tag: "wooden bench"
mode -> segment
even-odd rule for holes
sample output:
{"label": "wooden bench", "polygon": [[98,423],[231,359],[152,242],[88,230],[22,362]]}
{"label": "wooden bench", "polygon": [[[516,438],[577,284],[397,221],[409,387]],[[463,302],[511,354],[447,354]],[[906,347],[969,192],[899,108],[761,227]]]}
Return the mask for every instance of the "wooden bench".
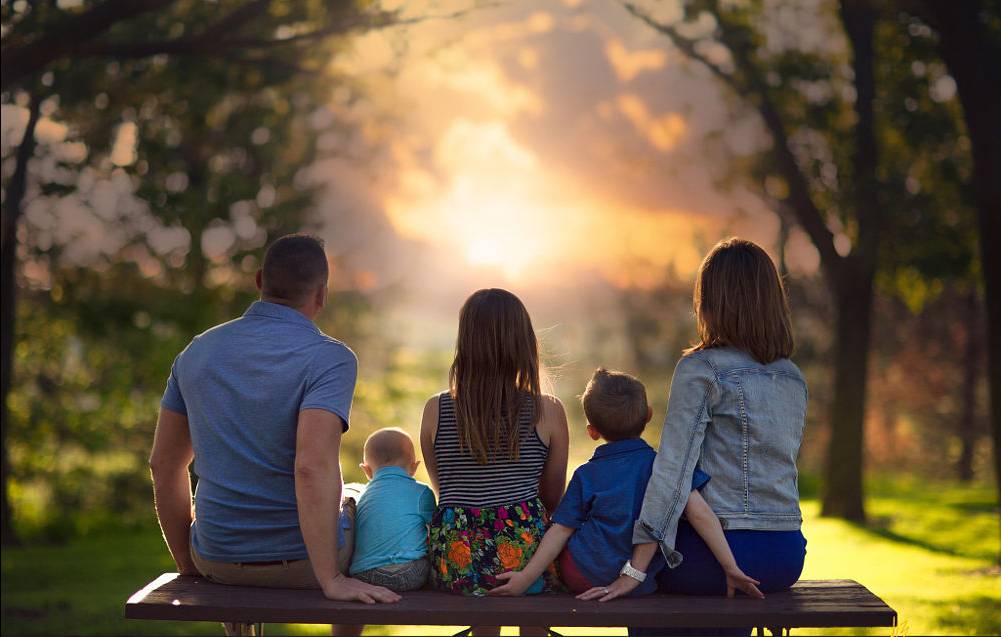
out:
{"label": "wooden bench", "polygon": [[757,627],[760,635],[764,628],[787,630],[797,627],[895,627],[897,613],[862,585],[852,580],[800,581],[789,591],[767,595],[766,599],[653,595],[604,603],[579,601],[568,595],[546,595],[512,598],[468,598],[427,591],[408,593],[396,604],[370,605],[326,600],[319,591],[239,587],[214,584],[201,578],[165,573],[131,596],[124,606],[125,618],[136,619],[227,622],[255,625],[260,636],[264,623],[424,625],[510,625],[552,627],[646,627],[669,626],[696,627]]}

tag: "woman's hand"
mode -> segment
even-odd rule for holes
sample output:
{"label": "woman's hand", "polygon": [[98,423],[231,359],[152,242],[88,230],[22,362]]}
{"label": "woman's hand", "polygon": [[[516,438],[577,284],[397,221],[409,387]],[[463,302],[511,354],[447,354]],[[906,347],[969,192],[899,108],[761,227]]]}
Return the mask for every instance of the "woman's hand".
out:
{"label": "woman's hand", "polygon": [[743,573],[739,567],[735,565],[725,570],[727,593],[727,597],[735,597],[735,590],[740,590],[749,596],[754,598],[763,599],[765,595],[756,587],[761,583]]}
{"label": "woman's hand", "polygon": [[605,602],[628,594],[638,587],[640,583],[639,581],[626,575],[620,575],[620,577],[607,587],[595,587],[576,596],[577,599],[584,600],[593,600],[597,599],[600,602]]}
{"label": "woman's hand", "polygon": [[489,595],[502,596],[521,596],[530,587],[533,582],[526,577],[523,571],[508,571],[497,575],[495,579],[508,582],[505,584],[494,588],[488,591]]}

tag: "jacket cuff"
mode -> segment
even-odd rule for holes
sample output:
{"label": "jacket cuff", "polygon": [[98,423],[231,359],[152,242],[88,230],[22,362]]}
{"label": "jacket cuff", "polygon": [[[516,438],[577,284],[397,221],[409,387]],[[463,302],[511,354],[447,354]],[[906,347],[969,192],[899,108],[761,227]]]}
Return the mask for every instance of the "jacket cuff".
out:
{"label": "jacket cuff", "polygon": [[661,551],[669,568],[674,569],[678,567],[683,561],[683,557],[681,553],[675,549],[667,547],[662,541],[659,545]]}
{"label": "jacket cuff", "polygon": [[645,544],[653,542],[660,542],[661,538],[656,533],[654,529],[649,525],[641,520],[637,520],[634,524],[632,540],[632,544]]}
{"label": "jacket cuff", "polygon": [[641,520],[637,520],[634,525],[633,534],[633,544],[644,544],[652,542],[656,542],[669,568],[674,569],[682,563],[683,557],[681,553],[675,549],[667,546],[663,540],[663,535],[660,534],[650,525]]}

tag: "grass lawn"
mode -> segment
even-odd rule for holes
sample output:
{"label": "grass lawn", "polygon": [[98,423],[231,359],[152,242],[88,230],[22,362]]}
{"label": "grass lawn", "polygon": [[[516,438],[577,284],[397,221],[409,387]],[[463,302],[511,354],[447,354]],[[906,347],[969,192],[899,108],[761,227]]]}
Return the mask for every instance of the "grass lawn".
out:
{"label": "grass lawn", "polygon": [[[900,480],[870,483],[869,511],[872,521],[868,528],[820,518],[816,501],[804,501],[805,529],[809,544],[804,579],[851,578],[863,583],[898,611],[901,623],[895,634],[1001,634],[1001,575],[994,565],[999,539],[999,520],[996,496],[992,489]],[[120,618],[125,597],[160,573],[173,569],[156,531],[79,539],[60,546],[32,546],[2,551],[2,634],[222,634],[218,624],[128,621]],[[453,634],[458,629],[449,627],[405,628],[371,626],[366,634]],[[265,634],[330,634],[325,627],[300,625],[268,626]],[[826,631],[822,634],[867,634],[856,631]],[[585,634],[583,630],[559,629],[562,634]],[[608,630],[606,634],[626,634],[621,630]]]}

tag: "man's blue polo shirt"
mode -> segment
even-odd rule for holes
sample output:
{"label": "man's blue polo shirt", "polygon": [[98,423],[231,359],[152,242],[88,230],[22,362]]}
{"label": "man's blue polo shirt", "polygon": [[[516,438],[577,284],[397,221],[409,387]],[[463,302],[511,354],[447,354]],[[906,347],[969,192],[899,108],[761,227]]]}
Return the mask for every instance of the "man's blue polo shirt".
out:
{"label": "man's blue polo shirt", "polygon": [[435,497],[433,491],[426,485],[417,481],[402,468],[388,465],[377,470],[373,478],[366,487],[357,504],[355,546],[350,571],[352,575],[361,572],[389,565],[400,564],[426,557],[428,552],[428,528],[435,509]]}
{"label": "man's blue polo shirt", "polygon": [[304,559],[308,556],[300,530],[294,484],[294,464],[298,415],[303,409],[322,409],[340,416],[346,431],[357,372],[357,358],[346,345],[322,333],[304,314],[283,305],[258,300],[241,317],[199,334],[175,359],[161,404],[164,408],[187,415],[194,453],[194,472],[198,477],[192,538],[195,550],[208,561],[249,562]]}
{"label": "man's blue polo shirt", "polygon": [[[606,585],[618,578],[622,566],[631,558],[633,550],[632,535],[634,524],[639,517],[656,452],[643,439],[635,438],[603,444],[598,447],[590,460],[575,471],[565,494],[552,517],[555,523],[576,529],[568,544],[570,553],[581,574],[594,586]],[[643,595],[655,592],[657,585],[655,575],[666,565],[659,550],[647,570],[648,578],[630,594]],[[700,488],[709,480],[708,476],[696,468],[693,478],[692,490]]]}

